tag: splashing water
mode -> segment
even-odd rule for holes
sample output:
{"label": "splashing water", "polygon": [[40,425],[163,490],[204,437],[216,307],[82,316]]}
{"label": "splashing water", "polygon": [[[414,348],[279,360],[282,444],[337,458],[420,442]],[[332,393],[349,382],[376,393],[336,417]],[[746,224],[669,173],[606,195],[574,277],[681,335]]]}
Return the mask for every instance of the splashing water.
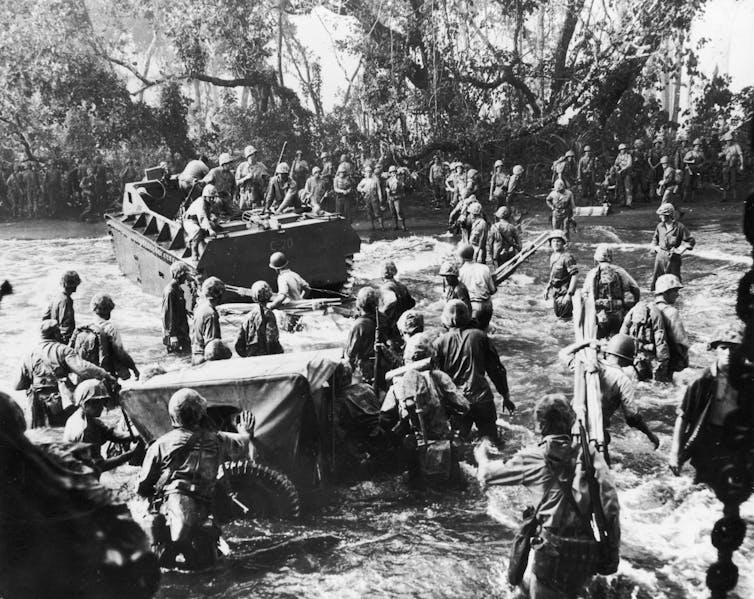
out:
{"label": "splashing water", "polygon": [[[472,483],[466,492],[411,494],[400,479],[383,478],[338,489],[332,503],[305,525],[243,523],[230,526],[225,530],[236,554],[217,572],[165,575],[160,597],[433,597],[513,597],[505,581],[505,565],[510,543],[520,520],[520,509],[532,500],[527,490],[497,487],[482,495]],[[593,597],[648,597],[657,598],[706,597],[705,569],[716,557],[708,535],[722,508],[708,489],[691,483],[689,467],[679,479],[669,474],[666,457],[677,406],[684,387],[712,357],[705,344],[715,325],[734,319],[734,289],[749,263],[746,241],[721,223],[703,222],[695,232],[698,250],[683,260],[684,288],[679,306],[692,340],[689,369],[676,375],[676,385],[639,383],[637,399],[646,420],[663,441],[656,453],[644,437],[617,419],[613,424],[614,475],[620,492],[623,558],[618,575],[596,581],[587,595]],[[17,291],[0,304],[0,378],[6,388],[13,382],[21,356],[36,342],[42,309],[57,291],[60,274],[70,268],[78,270],[83,281],[74,299],[79,324],[90,318],[88,303],[94,293],[104,289],[115,298],[114,321],[139,365],[157,362],[169,369],[185,366],[185,361],[165,355],[160,341],[160,299],[147,295],[120,274],[108,239],[99,228],[77,227],[70,239],[0,239],[0,277],[10,279]],[[505,423],[506,457],[534,439],[532,405],[542,394],[557,390],[570,393],[573,378],[557,362],[557,350],[572,341],[572,324],[558,321],[542,295],[547,278],[547,253],[543,248],[508,281],[494,298],[495,315],[490,333],[507,369],[517,413]],[[454,250],[454,242],[429,236],[412,236],[366,244],[354,262],[358,285],[378,284],[383,260],[394,260],[401,278],[412,289],[430,330],[440,328],[442,283],[436,269]],[[595,243],[610,242],[616,249],[616,261],[632,273],[643,288],[648,287],[653,263],[647,252],[652,230],[601,226],[588,227],[582,222],[571,246],[582,276],[590,266]],[[323,551],[309,549],[271,565],[248,563],[242,559],[246,540],[271,535],[335,535],[341,543]],[[306,315],[301,333],[281,333],[285,351],[343,345],[351,322],[343,317]],[[739,586],[730,597],[754,597],[754,541],[750,532],[735,560],[740,568]],[[109,484],[133,487],[133,469],[102,477]],[[223,318],[223,339],[232,346],[237,317]],[[754,525],[754,501],[741,506],[750,531]],[[57,225],[33,231],[37,237],[61,236]],[[464,472],[473,477],[473,468],[464,465]]]}

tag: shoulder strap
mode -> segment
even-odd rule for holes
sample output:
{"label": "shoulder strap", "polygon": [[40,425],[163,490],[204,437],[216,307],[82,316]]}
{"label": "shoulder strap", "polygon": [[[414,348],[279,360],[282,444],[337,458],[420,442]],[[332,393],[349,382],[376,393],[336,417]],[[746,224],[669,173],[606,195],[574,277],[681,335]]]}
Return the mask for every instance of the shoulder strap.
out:
{"label": "shoulder strap", "polygon": [[155,485],[155,494],[161,493],[165,486],[171,481],[173,472],[172,468],[180,462],[185,461],[194,447],[195,442],[200,436],[203,431],[200,430],[193,433],[186,443],[171,453],[167,460],[163,465],[163,469],[160,477]]}

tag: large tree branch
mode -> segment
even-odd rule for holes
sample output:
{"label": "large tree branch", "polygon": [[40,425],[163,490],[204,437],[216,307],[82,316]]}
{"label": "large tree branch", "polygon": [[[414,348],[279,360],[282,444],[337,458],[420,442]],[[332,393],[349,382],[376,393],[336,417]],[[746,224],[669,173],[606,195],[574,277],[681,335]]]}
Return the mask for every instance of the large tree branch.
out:
{"label": "large tree branch", "polygon": [[570,80],[569,73],[566,72],[566,63],[568,52],[578,21],[579,16],[584,6],[584,0],[568,0],[566,6],[561,33],[553,57],[553,69],[550,98],[550,106],[556,101],[567,80]]}
{"label": "large tree branch", "polygon": [[22,132],[23,126],[17,114],[14,119],[2,116],[0,116],[0,122],[3,122],[7,124],[12,135],[16,136],[23,147],[28,160],[38,162],[38,159],[32,150],[31,145],[23,131]]}

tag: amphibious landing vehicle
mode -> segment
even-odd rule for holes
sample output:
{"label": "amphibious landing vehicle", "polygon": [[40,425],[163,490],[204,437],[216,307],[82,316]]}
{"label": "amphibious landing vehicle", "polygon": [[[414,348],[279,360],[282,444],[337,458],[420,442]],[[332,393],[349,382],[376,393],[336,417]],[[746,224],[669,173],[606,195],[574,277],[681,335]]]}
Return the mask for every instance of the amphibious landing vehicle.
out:
{"label": "amphibious landing vehicle", "polygon": [[[125,184],[122,212],[106,215],[106,223],[113,242],[116,259],[122,272],[149,294],[159,296],[170,279],[170,265],[176,261],[185,261],[195,272],[199,281],[212,275],[233,286],[249,288],[256,280],[265,280],[276,289],[276,273],[268,266],[270,254],[281,250],[289,258],[292,268],[308,281],[312,288],[342,292],[350,292],[352,256],[360,250],[360,238],[343,217],[332,213],[298,213],[266,215],[258,211],[246,211],[239,218],[220,223],[217,237],[209,239],[206,248],[197,261],[192,257],[180,218],[182,211],[198,193],[197,186],[180,178],[184,176],[152,178],[147,180]],[[251,301],[245,297],[229,291],[223,296],[222,303]]]}

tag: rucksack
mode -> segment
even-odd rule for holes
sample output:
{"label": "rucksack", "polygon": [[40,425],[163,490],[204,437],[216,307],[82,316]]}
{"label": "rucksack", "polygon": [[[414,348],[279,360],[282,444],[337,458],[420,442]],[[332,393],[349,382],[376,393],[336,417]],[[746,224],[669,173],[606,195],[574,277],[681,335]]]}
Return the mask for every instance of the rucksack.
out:
{"label": "rucksack", "polygon": [[655,353],[655,334],[651,310],[653,307],[647,302],[642,301],[634,307],[631,313],[631,320],[627,334],[635,339],[637,343],[637,350],[649,353]]}
{"label": "rucksack", "polygon": [[597,272],[594,278],[594,301],[605,300],[617,301],[623,303],[624,299],[624,292],[622,279],[616,269],[608,264],[601,263],[597,267]]}
{"label": "rucksack", "polygon": [[101,352],[100,331],[92,325],[85,325],[76,328],[69,341],[69,346],[84,360],[99,366],[101,363]]}

